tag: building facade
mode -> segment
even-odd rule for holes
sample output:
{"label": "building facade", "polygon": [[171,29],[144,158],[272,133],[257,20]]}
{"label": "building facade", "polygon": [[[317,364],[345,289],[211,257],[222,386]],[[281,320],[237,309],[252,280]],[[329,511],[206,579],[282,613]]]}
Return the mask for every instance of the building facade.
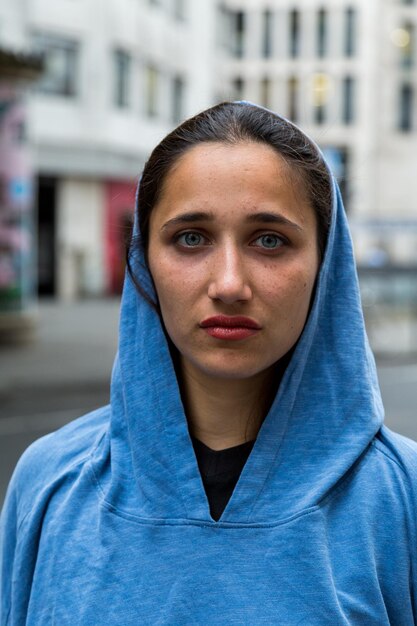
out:
{"label": "building facade", "polygon": [[417,267],[417,52],[416,48],[417,0],[223,0],[7,0],[0,5],[0,44],[10,48],[44,52],[46,71],[29,96],[29,135],[37,176],[38,292],[64,298],[118,292],[123,278],[123,250],[129,233],[138,175],[149,152],[159,139],[182,119],[222,99],[247,99],[268,107],[296,122],[319,143],[339,180],[352,227],[357,258],[361,267]]}
{"label": "building facade", "polygon": [[331,164],[340,184],[353,229],[357,257],[360,264],[417,265],[417,109],[416,102],[417,80],[417,53],[416,49],[417,3],[413,0],[293,0],[223,0],[219,8],[219,96],[251,100],[273,109],[297,123],[318,142]]}
{"label": "building facade", "polygon": [[53,0],[9,0],[0,6],[0,41],[14,48],[38,51],[44,54],[46,70],[29,98],[29,132],[37,172],[38,292],[65,298],[114,292],[121,288],[121,260],[131,224],[135,189],[140,171],[152,147],[179,121],[213,102],[213,39],[215,12],[212,2],[197,3],[186,0]]}

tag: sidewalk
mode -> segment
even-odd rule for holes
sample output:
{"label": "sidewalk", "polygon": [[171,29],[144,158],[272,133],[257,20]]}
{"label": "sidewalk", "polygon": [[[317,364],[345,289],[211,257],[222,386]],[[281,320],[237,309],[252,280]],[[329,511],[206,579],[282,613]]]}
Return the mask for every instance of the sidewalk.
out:
{"label": "sidewalk", "polygon": [[1,417],[31,413],[36,415],[56,402],[56,410],[67,407],[82,408],[83,396],[90,396],[96,390],[108,396],[108,392],[112,365],[117,349],[119,298],[61,303],[54,301],[40,301],[37,314],[37,331],[33,343],[21,346],[0,346],[0,393]]}

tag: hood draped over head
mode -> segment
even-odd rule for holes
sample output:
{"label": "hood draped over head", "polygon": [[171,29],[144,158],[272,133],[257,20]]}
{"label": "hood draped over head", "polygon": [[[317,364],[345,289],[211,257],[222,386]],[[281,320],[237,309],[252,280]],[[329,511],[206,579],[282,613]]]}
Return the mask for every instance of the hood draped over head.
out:
{"label": "hood draped over head", "polygon": [[[355,465],[369,446],[383,421],[383,410],[374,361],[366,335],[350,234],[339,188],[332,175],[333,196],[330,228],[309,317],[286,370],[273,403],[259,431],[255,444],[220,521],[235,523],[258,523],[286,518],[318,504]],[[208,503],[194,453],[171,355],[159,314],[138,291],[127,273],[122,298],[119,349],[113,369],[111,399],[111,465],[107,471],[106,500],[129,513],[145,518],[211,520]],[[136,279],[152,298],[156,298],[135,216],[135,251],[131,259],[132,269]],[[239,103],[243,106],[256,106],[249,103]]]}

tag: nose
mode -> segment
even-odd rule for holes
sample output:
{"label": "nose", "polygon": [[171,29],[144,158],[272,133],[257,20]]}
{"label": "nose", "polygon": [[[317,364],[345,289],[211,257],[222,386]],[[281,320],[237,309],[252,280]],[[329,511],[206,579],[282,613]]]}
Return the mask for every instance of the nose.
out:
{"label": "nose", "polygon": [[226,304],[230,304],[241,301],[249,301],[252,297],[252,291],[247,278],[244,264],[238,249],[232,243],[219,250],[215,256],[211,260],[213,264],[212,272],[208,292],[208,296],[214,300],[220,300]]}

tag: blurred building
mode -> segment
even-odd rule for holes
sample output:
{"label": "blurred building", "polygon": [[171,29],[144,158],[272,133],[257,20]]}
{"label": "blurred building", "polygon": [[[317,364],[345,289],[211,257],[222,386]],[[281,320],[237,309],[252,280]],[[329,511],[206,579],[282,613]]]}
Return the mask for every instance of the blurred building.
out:
{"label": "blurred building", "polygon": [[37,184],[38,292],[66,298],[119,291],[122,279],[124,242],[129,233],[137,177],[153,145],[180,120],[220,100],[242,98],[265,105],[295,121],[320,144],[338,177],[353,230],[358,263],[372,270],[407,268],[407,279],[417,285],[417,53],[416,48],[417,0],[204,0],[5,0],[0,5],[0,44],[12,49],[44,52],[46,71],[29,98],[29,139],[34,151]]}
{"label": "blurred building", "polygon": [[338,177],[353,229],[358,262],[366,266],[395,265],[417,266],[417,54],[416,46],[417,4],[415,0],[278,0],[223,0],[219,6],[219,26],[218,39],[221,61],[218,66],[219,96],[251,100],[277,111],[296,122],[320,144]]}
{"label": "blurred building", "polygon": [[38,51],[44,54],[46,69],[29,99],[29,133],[36,166],[38,253],[38,293],[70,298],[85,294],[93,295],[118,291],[122,280],[125,241],[129,233],[137,179],[146,157],[158,140],[183,118],[212,103],[214,74],[211,68],[214,56],[215,5],[211,2],[198,3],[187,0],[8,0],[0,4],[0,43],[12,49]]}

